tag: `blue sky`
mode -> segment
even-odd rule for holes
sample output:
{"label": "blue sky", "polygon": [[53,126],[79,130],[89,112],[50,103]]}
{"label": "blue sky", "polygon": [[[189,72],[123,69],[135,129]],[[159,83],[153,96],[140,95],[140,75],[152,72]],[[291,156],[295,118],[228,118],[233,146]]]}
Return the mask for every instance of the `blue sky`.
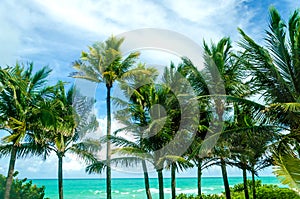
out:
{"label": "blue sky", "polygon": [[[235,43],[239,38],[237,27],[241,28],[258,41],[263,42],[264,30],[267,26],[268,12],[268,7],[273,4],[286,20],[290,13],[295,9],[300,7],[300,2],[296,0],[215,0],[211,1],[199,0],[186,1],[182,0],[163,0],[159,1],[131,0],[114,1],[110,0],[26,0],[22,1],[12,0],[1,0],[0,5],[0,57],[0,66],[13,65],[17,60],[24,62],[33,61],[37,68],[47,65],[53,69],[49,83],[54,83],[58,80],[63,80],[69,82],[74,82],[73,78],[67,77],[72,70],[72,62],[78,59],[82,50],[86,50],[89,45],[96,41],[103,41],[112,34],[116,35],[136,29],[145,28],[159,28],[175,31],[188,37],[201,46],[203,39],[215,41],[225,36],[230,36]],[[50,156],[45,162],[38,158],[32,158],[24,160],[17,160],[16,169],[20,171],[20,177],[39,178],[56,178],[56,170],[57,160],[55,156]],[[69,155],[65,158],[64,167],[64,174],[66,178],[91,177],[100,177],[98,176],[89,176],[84,173],[85,165],[74,156]],[[99,134],[105,131],[105,91],[103,87],[99,87],[96,91],[94,85],[85,86],[93,94],[97,96],[96,108],[100,123]],[[142,52],[141,60],[148,64],[167,65],[171,59],[179,59],[162,52]],[[142,177],[141,173],[126,172],[122,170],[113,172],[113,177]],[[8,158],[1,158],[0,163],[0,173],[7,175]],[[205,175],[221,176],[220,168],[214,167],[205,172]],[[232,168],[228,170],[230,175],[240,175],[240,170]],[[197,174],[193,169],[182,174],[182,176],[189,176]],[[260,175],[271,175],[271,170],[267,169]],[[118,123],[114,120],[112,128],[118,128]]]}

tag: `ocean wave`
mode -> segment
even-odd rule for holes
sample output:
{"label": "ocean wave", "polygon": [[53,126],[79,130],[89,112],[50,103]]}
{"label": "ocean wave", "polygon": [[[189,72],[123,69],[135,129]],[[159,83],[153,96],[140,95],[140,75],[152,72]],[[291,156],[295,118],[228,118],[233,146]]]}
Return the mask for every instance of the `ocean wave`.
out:
{"label": "ocean wave", "polygon": [[[142,192],[146,190],[144,189],[138,189],[136,190],[131,191],[133,192]],[[150,190],[151,190],[151,189],[150,188]]]}
{"label": "ocean wave", "polygon": [[[95,195],[103,193],[105,191],[97,190],[93,192],[94,194]],[[105,194],[106,194],[106,193],[105,192]]]}
{"label": "ocean wave", "polygon": [[211,187],[202,187],[202,190],[215,190],[215,188]]}
{"label": "ocean wave", "polygon": [[[159,189],[155,188],[150,188],[150,192],[155,193],[159,193]],[[171,193],[171,188],[164,188],[164,193]],[[179,187],[179,189],[176,188],[177,191],[182,191]],[[144,192],[144,189],[143,190]]]}
{"label": "ocean wave", "polygon": [[159,193],[159,189],[155,188],[150,188],[150,192],[155,193]]}
{"label": "ocean wave", "polygon": [[179,190],[178,193],[189,194],[194,194],[198,192],[198,189],[182,189],[184,190]]}

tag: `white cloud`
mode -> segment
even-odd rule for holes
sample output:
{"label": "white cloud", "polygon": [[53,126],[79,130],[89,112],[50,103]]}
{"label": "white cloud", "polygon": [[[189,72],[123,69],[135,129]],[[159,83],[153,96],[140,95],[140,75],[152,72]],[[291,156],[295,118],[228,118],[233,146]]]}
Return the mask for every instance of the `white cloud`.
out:
{"label": "white cloud", "polygon": [[[23,61],[33,60],[40,66],[48,65],[53,68],[52,79],[66,79],[68,82],[73,80],[65,77],[72,71],[71,62],[79,58],[81,49],[82,50],[95,41],[102,41],[112,34],[116,35],[124,32],[139,28],[161,28],[176,31],[193,39],[201,46],[202,38],[211,39],[216,39],[230,33],[237,34],[236,27],[239,25],[247,27],[249,15],[247,10],[241,13],[242,0],[217,1],[217,4],[200,1],[167,1],[160,2],[141,0],[133,0],[111,1],[107,0],[101,1],[88,0],[83,2],[79,0],[67,0],[63,1],[55,0],[28,0],[27,3],[21,3],[14,0],[10,1],[6,0],[1,2],[0,23],[2,30],[0,40],[3,45],[0,46],[0,52],[2,56],[0,65],[9,64],[14,64],[16,59]],[[8,10],[12,13],[18,13],[18,15],[8,15]]]}
{"label": "white cloud", "polygon": [[37,167],[31,167],[31,166],[26,169],[30,172],[34,172],[35,173],[39,171],[39,168]]}
{"label": "white cloud", "polygon": [[[105,20],[101,18],[97,18],[94,14],[97,7],[94,6],[91,1],[73,1],[69,0],[65,1],[53,1],[47,0],[43,1],[39,0],[36,0],[37,4],[40,5],[40,9],[43,10],[44,14],[54,20],[60,25],[65,26],[71,28],[79,28],[74,30],[75,35],[77,30],[89,31],[95,33],[100,33],[101,30],[103,30],[103,26],[105,26],[111,31],[118,31],[118,29],[105,21]],[[64,30],[67,31],[69,30]]]}
{"label": "white cloud", "polygon": [[207,19],[218,16],[227,14],[232,15],[232,13],[231,13],[226,12],[230,9],[230,10],[234,10],[234,9],[239,2],[235,0],[228,0],[206,1],[202,1],[192,0],[187,3],[186,1],[177,1],[167,0],[163,2],[178,15],[183,18],[196,23],[203,23],[203,22],[207,23]]}
{"label": "white cloud", "polygon": [[185,20],[183,27],[185,27],[184,32],[189,34],[192,34],[192,38],[197,38],[197,40],[195,41],[202,42],[203,37],[207,40],[212,39],[214,40],[224,36],[233,36],[237,35],[236,27],[247,27],[251,18],[251,11],[244,4],[245,0],[228,0],[206,1],[200,1],[194,0],[188,1],[179,1],[165,0],[164,5],[174,12],[176,16]]}
{"label": "white cloud", "polygon": [[84,170],[86,166],[75,154],[67,154],[63,161],[64,161],[63,164],[63,168],[64,172],[67,172],[80,171]]}
{"label": "white cloud", "polygon": [[[16,23],[16,17],[12,17],[12,15],[8,15],[8,11],[10,10],[14,10],[13,6],[13,2],[5,1],[1,1],[0,4],[0,25],[1,29],[0,42],[1,43],[0,52],[1,56],[0,63],[1,66],[5,66],[7,64],[13,64],[18,56],[17,50],[21,47],[21,40],[20,35],[21,37],[20,31],[18,31],[18,27],[20,22],[21,25],[21,20],[19,23]],[[16,10],[20,7],[16,5]]]}
{"label": "white cloud", "polygon": [[[90,1],[68,0],[64,1],[54,0],[34,0],[41,8],[47,16],[59,22],[64,25],[75,27],[81,30],[107,36],[113,34],[117,34],[132,28],[146,25],[151,26],[161,24],[162,20],[165,14],[162,9],[162,8],[156,5],[152,2],[139,0],[133,1],[128,0],[115,2],[107,0],[103,1],[96,1],[90,0]],[[126,9],[126,16],[124,13],[124,9]]]}

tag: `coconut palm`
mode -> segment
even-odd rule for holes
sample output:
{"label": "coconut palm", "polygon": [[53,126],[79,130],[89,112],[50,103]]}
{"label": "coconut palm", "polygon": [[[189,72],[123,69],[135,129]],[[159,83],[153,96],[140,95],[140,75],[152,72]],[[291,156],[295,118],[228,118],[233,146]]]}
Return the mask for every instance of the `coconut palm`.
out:
{"label": "coconut palm", "polygon": [[[197,117],[196,111],[190,111],[192,107],[197,110],[197,100],[193,100],[196,95],[190,91],[189,87],[192,88],[186,78],[184,68],[181,63],[177,68],[172,62],[170,66],[165,68],[163,75],[163,85],[174,93],[176,95],[169,95],[167,102],[168,106],[171,110],[168,115],[171,119],[171,124],[168,129],[170,135],[174,137],[179,134],[187,130],[192,132],[189,134],[193,134],[192,128],[187,128],[186,122],[184,117],[184,112],[189,112],[188,119],[193,120],[194,114]],[[183,170],[192,167],[193,165],[188,159],[188,149],[190,148],[182,149],[184,153],[180,154],[176,153],[178,146],[175,145],[175,149],[172,147],[169,153],[174,155],[175,158],[170,161],[165,162],[167,163],[166,169],[170,169],[171,173],[171,191],[172,199],[176,199],[176,171]],[[186,96],[187,98],[183,100],[182,96]],[[184,139],[189,139],[190,137],[188,136]],[[192,144],[187,142],[186,142],[187,145]],[[183,124],[181,128],[179,124]],[[196,134],[196,127],[194,134]]]}
{"label": "coconut palm", "polygon": [[[247,96],[249,93],[247,84],[243,84],[241,80],[241,72],[239,66],[239,61],[233,53],[230,38],[223,38],[216,44],[212,43],[210,46],[204,41],[204,53],[205,69],[202,71],[197,71],[192,65],[192,63],[185,61],[188,67],[192,69],[189,78],[198,94],[200,99],[207,97],[207,100],[201,103],[208,104],[212,107],[210,111],[215,110],[213,116],[217,118],[215,122],[221,125],[225,119],[226,114],[224,114],[233,110],[226,110],[226,104],[230,103],[226,101],[225,95],[228,95],[240,98]],[[231,198],[226,168],[226,159],[230,153],[227,149],[226,144],[226,140],[219,139],[217,146],[214,149],[214,153],[219,155],[221,166],[226,196],[226,198]],[[215,92],[210,94],[211,89]],[[221,132],[215,132],[216,134]]]}
{"label": "coconut palm", "polygon": [[[117,148],[113,149],[113,154],[118,154],[126,157],[118,158],[112,158],[111,161],[112,164],[118,164],[122,163],[123,165],[128,166],[137,165],[138,163],[142,164],[143,172],[144,172],[145,188],[146,194],[148,199],[152,198],[150,190],[148,173],[146,163],[147,162],[153,163],[154,167],[158,165],[159,158],[159,154],[155,153],[154,148],[157,144],[150,141],[146,135],[147,131],[144,126],[149,123],[149,118],[145,112],[139,105],[132,103],[127,108],[120,110],[115,114],[115,118],[120,122],[126,125],[124,128],[118,130],[116,133],[123,131],[130,133],[130,138],[134,137],[134,141],[129,140],[124,137],[118,136],[117,135],[105,136],[102,140],[107,141],[108,140]],[[100,173],[105,166],[105,161],[98,161],[87,167],[88,173]],[[159,176],[160,198],[163,198],[163,191],[162,182],[162,171],[161,166],[157,171]],[[147,95],[141,95],[146,89],[147,85],[142,87],[137,88],[139,91],[134,93],[146,99]],[[144,100],[137,99],[137,101],[140,101],[142,105],[145,105]],[[131,97],[135,98],[136,96]]]}
{"label": "coconut palm", "polygon": [[208,151],[203,151],[203,138],[201,138],[198,136],[197,136],[191,146],[188,151],[188,159],[196,166],[197,170],[197,192],[198,196],[201,196],[202,194],[202,188],[201,190],[202,184],[202,174],[203,170],[208,169],[208,168],[217,164],[218,158],[211,156],[213,155],[207,152]]}
{"label": "coconut palm", "polygon": [[73,153],[80,157],[87,162],[95,160],[94,159],[93,153],[100,149],[100,145],[98,141],[86,138],[87,133],[94,131],[98,125],[95,115],[91,114],[91,110],[93,106],[93,100],[86,97],[80,96],[73,85],[67,92],[65,92],[64,83],[60,81],[55,87],[53,93],[53,98],[52,98],[41,103],[39,109],[34,111],[37,116],[39,116],[39,120],[42,127],[44,127],[38,139],[39,144],[45,148],[45,155],[49,155],[52,150],[58,156],[58,182],[59,198],[63,199],[63,159],[68,152]]}
{"label": "coconut palm", "polygon": [[[134,76],[128,81],[121,84],[121,88],[124,92],[127,102],[119,99],[117,103],[122,104],[124,108],[117,112],[116,117],[119,120],[126,126],[123,130],[130,132],[135,139],[135,142],[131,142],[123,138],[111,136],[109,139],[116,145],[121,148],[114,150],[121,154],[147,161],[152,163],[158,174],[159,188],[159,198],[164,198],[163,185],[163,178],[162,171],[166,162],[170,163],[170,168],[172,163],[180,164],[181,167],[186,159],[173,152],[176,151],[175,147],[180,147],[170,144],[168,147],[164,148],[174,137],[174,133],[179,130],[178,119],[183,119],[178,116],[178,101],[174,100],[180,95],[173,94],[179,91],[174,81],[172,82],[168,81],[171,77],[180,81],[173,72],[164,72],[164,84],[154,84],[155,77],[151,77],[139,75]],[[179,84],[183,88],[184,84]],[[182,97],[188,97],[183,95]],[[172,170],[174,172],[174,166]]]}
{"label": "coconut palm", "polygon": [[[78,72],[71,74],[74,78],[79,78],[88,80],[97,83],[104,83],[106,87],[107,91],[106,96],[107,118],[107,136],[111,135],[111,90],[115,81],[129,74],[130,73],[130,69],[135,62],[139,55],[139,53],[137,52],[130,53],[125,59],[123,59],[120,47],[124,40],[124,38],[119,38],[112,36],[102,43],[96,43],[89,47],[89,52],[82,52],[80,60],[75,62],[73,66]],[[110,157],[111,149],[109,141],[107,143],[107,156],[106,179],[107,199],[111,199],[111,178]]]}
{"label": "coconut palm", "polygon": [[[261,124],[256,121],[249,107],[243,106],[235,105],[235,113],[233,117],[233,120],[223,134],[228,137],[227,139],[230,143],[230,150],[232,154],[233,165],[239,167],[243,172],[243,178],[245,198],[249,198],[249,194],[247,182],[247,170],[251,171],[252,175],[253,182],[252,187],[253,198],[256,198],[255,187],[255,180],[254,176],[257,171],[271,165],[271,161],[267,154],[267,149],[269,145],[276,141],[276,137],[277,130],[276,126]],[[256,164],[261,163],[258,165]]]}
{"label": "coconut palm", "polygon": [[[143,174],[144,172],[145,188],[147,199],[152,199],[150,188],[148,172],[146,161],[147,161],[146,157],[134,156],[134,153],[147,154],[147,148],[144,146],[147,144],[143,138],[143,134],[145,130],[144,126],[147,125],[147,116],[144,112],[144,105],[143,101],[146,101],[147,92],[151,90],[151,86],[154,82],[158,75],[156,68],[146,68],[144,64],[138,64],[130,79],[122,80],[119,85],[124,94],[124,98],[113,98],[113,102],[121,109],[116,112],[114,116],[119,122],[126,127],[119,129],[112,135],[103,137],[101,141],[105,142],[110,141],[116,148],[112,153],[125,153],[129,154],[128,156],[115,158],[110,159],[112,164],[121,164],[125,166],[136,166],[142,163]],[[101,173],[106,166],[106,161],[100,161],[96,160],[85,169],[89,173]],[[137,139],[134,141],[116,135],[122,131],[132,134]],[[123,151],[119,151],[121,146]],[[142,100],[138,98],[144,98]],[[135,121],[135,123],[131,122]]]}
{"label": "coconut palm", "polygon": [[[282,141],[285,145],[296,146],[295,144],[299,143],[300,121],[300,106],[299,102],[300,96],[300,57],[299,55],[300,47],[299,43],[300,39],[299,26],[300,28],[300,17],[299,10],[295,10],[291,15],[287,23],[286,24],[275,8],[271,6],[270,11],[269,28],[266,32],[266,36],[265,38],[268,46],[264,47],[258,44],[243,31],[239,30],[243,38],[240,44],[245,50],[244,57],[245,63],[248,67],[250,73],[253,78],[253,85],[262,95],[266,103],[266,108],[264,111],[273,122],[277,122],[281,127],[289,132]],[[298,190],[300,190],[300,183],[293,180],[298,178],[294,175],[296,171],[288,171],[284,164],[278,164],[281,171],[285,170],[287,172],[276,172],[277,175],[290,180],[282,181],[283,183],[287,183],[293,187],[292,184],[297,185]],[[281,157],[278,154],[273,157]],[[300,174],[299,169],[296,173]],[[297,158],[297,156],[288,156]],[[283,144],[278,145],[283,147]],[[274,161],[278,163],[281,161]]]}
{"label": "coconut palm", "polygon": [[[3,90],[0,95],[0,108],[1,128],[10,134],[3,138],[4,145],[1,145],[1,154],[6,155],[10,154],[10,159],[4,198],[9,199],[10,197],[10,193],[13,177],[15,164],[18,157],[22,157],[28,154],[37,155],[41,153],[41,151],[34,139],[29,138],[33,135],[33,130],[36,130],[35,125],[36,118],[32,112],[43,98],[47,98],[50,90],[49,87],[45,87],[46,79],[51,71],[51,70],[46,67],[39,70],[35,73],[33,73],[33,62],[25,66],[18,63],[14,67],[10,67],[0,70],[0,81],[3,86]],[[26,142],[30,140],[33,142]]]}
{"label": "coconut palm", "polygon": [[[133,145],[126,145],[118,149],[117,152],[123,154],[133,157],[137,157],[145,161],[151,162],[157,171],[159,184],[159,197],[160,199],[164,198],[163,187],[163,179],[162,172],[164,160],[163,161],[159,150],[165,142],[164,139],[167,139],[165,132],[161,130],[161,123],[165,123],[165,116],[161,113],[162,109],[159,108],[151,110],[152,106],[156,104],[162,105],[165,99],[164,90],[159,86],[153,85],[153,78],[140,80],[145,77],[136,75],[132,85],[128,83],[120,85],[123,91],[124,89],[124,93],[129,99],[129,103],[125,109],[120,110],[116,116],[121,121],[126,121],[126,129],[130,131],[137,140],[137,144]],[[122,142],[118,143],[112,140],[113,143],[120,146]],[[144,86],[138,86],[143,82]],[[143,162],[143,168],[145,174],[144,164]],[[149,83],[144,84],[145,80]]]}
{"label": "coconut palm", "polygon": [[189,148],[187,152],[189,158],[197,168],[197,181],[198,195],[201,196],[201,185],[202,171],[207,168],[215,164],[216,159],[210,156],[209,151],[206,150],[203,144],[203,140],[205,139],[208,134],[209,122],[211,118],[211,112],[208,107],[210,106],[209,101],[207,97],[209,94],[209,89],[206,81],[204,76],[193,64],[188,58],[184,57],[183,56],[182,61],[179,66],[180,73],[186,78],[193,88],[194,92],[198,96],[199,106],[199,125],[193,142]]}

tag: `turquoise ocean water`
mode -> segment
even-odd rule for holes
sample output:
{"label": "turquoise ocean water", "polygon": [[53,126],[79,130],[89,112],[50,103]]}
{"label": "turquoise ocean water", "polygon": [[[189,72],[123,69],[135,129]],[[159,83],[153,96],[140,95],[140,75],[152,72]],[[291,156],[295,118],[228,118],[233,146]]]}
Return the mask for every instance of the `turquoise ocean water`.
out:
{"label": "turquoise ocean water", "polygon": [[[95,199],[106,198],[105,189],[105,179],[64,179],[64,199]],[[112,184],[113,199],[130,199],[134,198],[141,199],[145,199],[146,197],[144,187],[144,178],[123,178],[121,179],[113,179]],[[207,194],[214,193],[220,193],[224,190],[222,178],[220,177],[202,177],[202,191]],[[193,194],[197,193],[197,178],[177,178],[177,194],[182,193]],[[49,197],[51,199],[58,199],[57,184],[57,179],[36,179],[32,181],[39,186],[44,185],[46,188],[46,197]],[[156,178],[151,178],[150,183],[151,191],[154,199],[158,198],[158,182]],[[171,197],[170,180],[169,178],[164,178],[164,184],[165,198],[168,199]],[[279,181],[274,177],[260,177],[256,179],[262,180],[262,183],[269,184],[275,184],[280,185]],[[242,177],[230,177],[229,182],[231,186],[238,183],[242,182]]]}

